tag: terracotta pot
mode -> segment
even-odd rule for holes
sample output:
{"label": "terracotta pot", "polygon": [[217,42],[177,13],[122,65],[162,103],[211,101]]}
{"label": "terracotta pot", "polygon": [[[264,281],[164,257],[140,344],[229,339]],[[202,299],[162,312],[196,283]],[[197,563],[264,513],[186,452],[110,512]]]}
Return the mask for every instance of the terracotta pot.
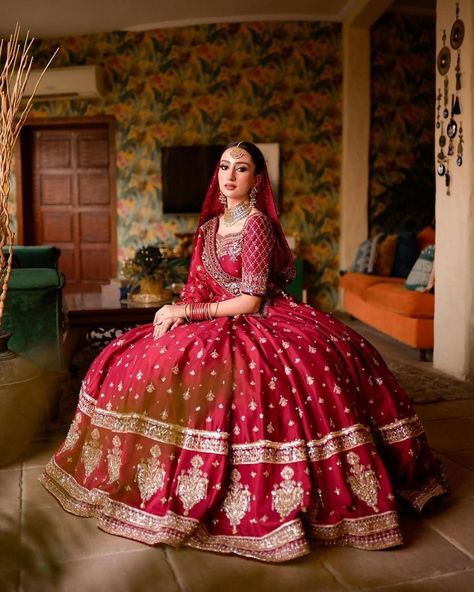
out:
{"label": "terracotta pot", "polygon": [[48,402],[44,392],[44,382],[41,370],[23,357],[8,349],[7,343],[12,334],[0,331],[0,466],[6,465],[21,457],[37,432],[48,410]]}

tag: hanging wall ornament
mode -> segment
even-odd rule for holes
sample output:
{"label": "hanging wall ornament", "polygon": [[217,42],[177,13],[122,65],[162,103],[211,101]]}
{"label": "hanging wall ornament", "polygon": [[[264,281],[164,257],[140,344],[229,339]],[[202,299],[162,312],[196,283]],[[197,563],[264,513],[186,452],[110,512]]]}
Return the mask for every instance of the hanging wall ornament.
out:
{"label": "hanging wall ornament", "polygon": [[437,103],[436,108],[436,128],[439,129],[441,124],[440,121],[440,117],[441,103],[442,95],[441,90],[439,87],[438,92],[436,99]]}
{"label": "hanging wall ornament", "polygon": [[437,57],[437,66],[439,73],[443,76],[447,74],[449,70],[451,62],[451,53],[449,47],[446,46],[446,30],[443,30],[443,36],[442,38],[443,42],[443,46],[440,50]]}
{"label": "hanging wall ornament", "polygon": [[447,190],[447,195],[450,196],[450,188],[451,176],[449,170],[449,166],[446,166],[445,179],[445,183]]}
{"label": "hanging wall ornament", "polygon": [[462,166],[463,160],[463,142],[464,144],[463,136],[463,132],[462,123],[460,123],[459,132],[459,138],[457,150],[457,155],[456,162],[457,166]]}
{"label": "hanging wall ornament", "polygon": [[[454,95],[452,95],[451,110],[451,117],[448,123],[446,132],[451,141],[454,137],[455,137],[457,133],[457,124],[454,118],[454,107],[455,103],[454,99]],[[450,154],[448,150],[448,155],[452,155],[452,153]],[[451,142],[450,140],[450,144],[451,146]]]}
{"label": "hanging wall ornament", "polygon": [[449,91],[448,89],[449,85],[449,81],[447,76],[445,76],[444,81],[444,103],[443,116],[446,120],[447,119],[449,115],[448,102]]}
{"label": "hanging wall ornament", "polygon": [[457,59],[455,69],[455,75],[456,81],[455,88],[456,86],[456,91],[459,91],[461,88],[461,77],[460,56],[460,50],[458,50],[457,55]]}
{"label": "hanging wall ornament", "polygon": [[465,33],[465,29],[463,21],[459,17],[459,2],[456,2],[456,19],[452,26],[451,30],[450,39],[450,44],[452,48],[456,50],[460,48],[463,42]]}

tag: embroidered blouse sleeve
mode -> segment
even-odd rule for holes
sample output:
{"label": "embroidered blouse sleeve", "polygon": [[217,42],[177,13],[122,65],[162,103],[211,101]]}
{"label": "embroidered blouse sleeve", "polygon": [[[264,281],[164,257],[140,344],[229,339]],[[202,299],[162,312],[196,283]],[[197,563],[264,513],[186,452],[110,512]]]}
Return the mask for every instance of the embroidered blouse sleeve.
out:
{"label": "embroidered blouse sleeve", "polygon": [[248,220],[245,228],[242,249],[242,268],[241,293],[262,296],[266,293],[274,242],[274,235],[272,225],[270,219],[263,215],[254,215]]}

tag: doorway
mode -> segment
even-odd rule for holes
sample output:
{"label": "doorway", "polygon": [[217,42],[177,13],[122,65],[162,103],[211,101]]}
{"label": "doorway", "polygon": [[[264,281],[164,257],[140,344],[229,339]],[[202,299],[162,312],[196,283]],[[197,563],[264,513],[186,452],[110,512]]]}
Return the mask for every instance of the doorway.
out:
{"label": "doorway", "polygon": [[61,250],[59,265],[66,278],[66,291],[71,292],[91,292],[100,290],[100,286],[116,275],[116,220],[114,118],[80,118],[33,120],[27,121],[21,132],[16,155],[18,222],[18,243],[28,245],[54,245]]}

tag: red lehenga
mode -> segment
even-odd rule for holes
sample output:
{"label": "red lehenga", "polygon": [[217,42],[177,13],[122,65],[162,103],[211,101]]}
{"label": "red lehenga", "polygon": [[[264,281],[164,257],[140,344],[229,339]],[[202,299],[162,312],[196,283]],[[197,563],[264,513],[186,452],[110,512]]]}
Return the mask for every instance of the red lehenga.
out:
{"label": "red lehenga", "polygon": [[358,334],[333,317],[293,300],[278,288],[278,270],[284,272],[281,230],[270,210],[259,204],[268,215],[251,215],[241,233],[221,237],[217,234],[218,220],[214,216],[201,225],[196,236],[189,278],[181,299],[188,301],[224,300],[242,292],[266,295],[260,313],[182,325],[155,341],[151,324],[137,328],[110,344],[92,364],[81,389],[78,408],[65,441],[46,468],[40,480],[66,510],[81,516],[96,517],[102,530],[150,544],[188,545],[200,549],[241,555],[272,562],[285,561],[308,553],[311,545],[348,545],[364,549],[382,549],[402,543],[397,510],[397,498],[402,498],[418,511],[431,498],[448,491],[441,466],[431,455],[422,426],[407,397],[375,349]]}

